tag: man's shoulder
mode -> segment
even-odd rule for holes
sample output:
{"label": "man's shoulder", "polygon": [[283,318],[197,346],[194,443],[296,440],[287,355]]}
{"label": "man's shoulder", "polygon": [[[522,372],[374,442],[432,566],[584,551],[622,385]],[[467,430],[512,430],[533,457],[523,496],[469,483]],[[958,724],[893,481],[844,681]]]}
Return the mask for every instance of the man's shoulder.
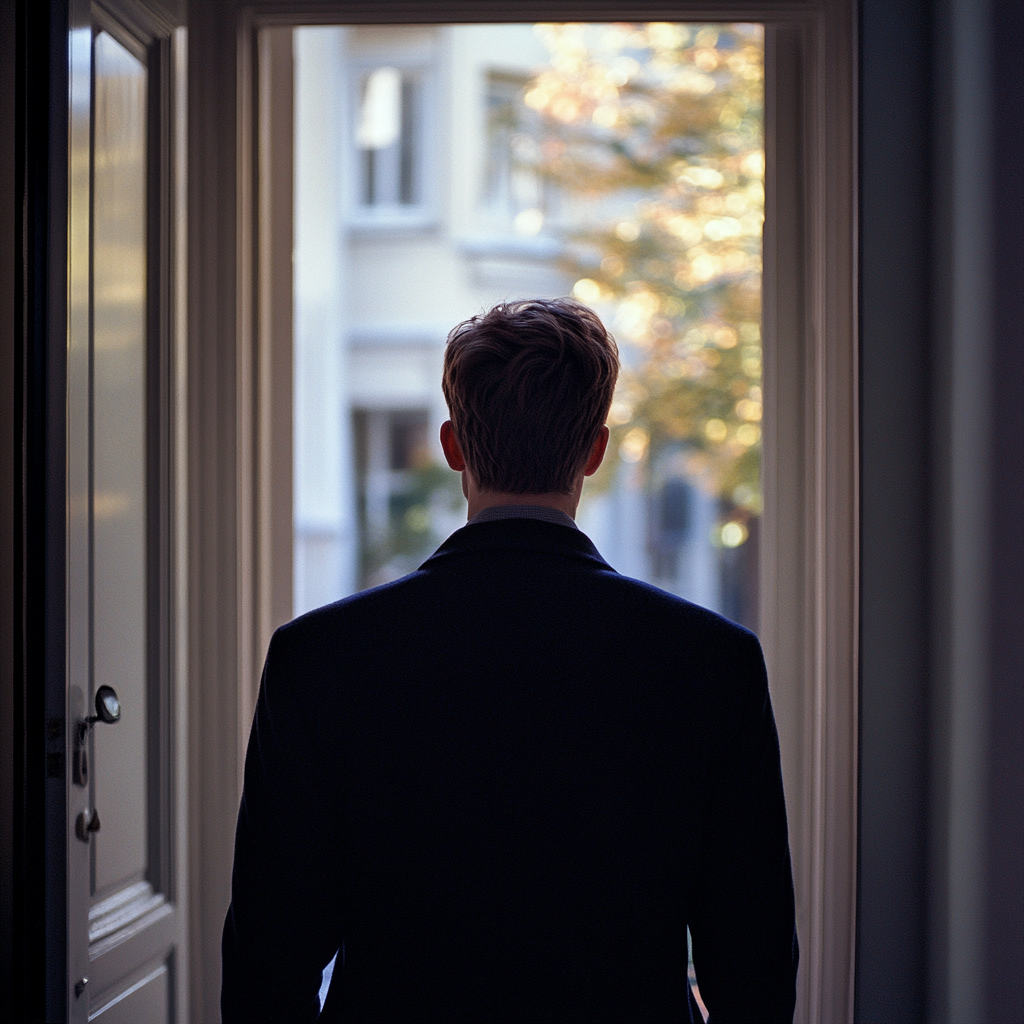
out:
{"label": "man's shoulder", "polygon": [[759,643],[751,630],[715,611],[647,582],[617,573],[612,573],[601,581],[602,596],[621,614],[640,621],[648,631],[660,628],[698,632],[716,641],[746,645]]}
{"label": "man's shoulder", "polygon": [[401,605],[414,605],[423,598],[420,594],[425,575],[421,568],[399,579],[360,591],[303,613],[281,626],[275,631],[274,640],[281,644],[290,646],[308,642],[315,637],[333,633],[342,628],[349,629],[360,623],[393,616]]}
{"label": "man's shoulder", "polygon": [[635,636],[637,641],[694,653],[733,650],[759,656],[759,644],[753,632],[718,613],[644,581],[618,573],[599,558],[533,574],[522,556],[500,570],[472,559],[425,563],[421,568],[397,580],[352,595],[299,616],[276,631],[274,641],[280,651],[306,652],[343,642],[347,650],[372,645],[378,657],[406,644],[406,638],[422,629],[436,629],[445,616],[468,617],[478,627],[492,616],[506,628],[509,614],[547,617],[555,624],[574,624],[568,635],[580,636],[577,620],[587,619],[586,630]]}

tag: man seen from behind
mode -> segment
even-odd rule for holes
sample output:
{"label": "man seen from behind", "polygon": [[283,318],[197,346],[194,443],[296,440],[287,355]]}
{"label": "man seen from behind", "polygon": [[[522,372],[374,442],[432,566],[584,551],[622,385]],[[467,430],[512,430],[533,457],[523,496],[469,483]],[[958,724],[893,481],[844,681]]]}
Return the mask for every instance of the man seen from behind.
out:
{"label": "man seen from behind", "polygon": [[[451,416],[440,431],[447,462],[462,478],[470,518],[415,573],[298,618],[275,633],[269,648],[246,760],[230,905],[224,930],[222,1008],[224,1021],[520,1022],[640,1022],[701,1021],[687,981],[687,927],[700,991],[713,1024],[792,1021],[797,960],[792,881],[778,744],[761,650],[754,634],[703,608],[615,572],[573,522],[584,481],[601,463],[609,437],[606,421],[618,372],[617,348],[594,312],[570,299],[505,303],[454,328],[446,346],[443,385]],[[323,1013],[318,1000],[322,969],[338,954]]]}

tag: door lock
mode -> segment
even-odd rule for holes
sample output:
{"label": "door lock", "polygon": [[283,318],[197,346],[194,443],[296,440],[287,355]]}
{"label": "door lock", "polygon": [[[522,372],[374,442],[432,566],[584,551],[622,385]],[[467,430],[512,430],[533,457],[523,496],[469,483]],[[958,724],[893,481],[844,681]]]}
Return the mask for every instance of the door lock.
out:
{"label": "door lock", "polygon": [[98,813],[94,808],[90,813],[90,809],[85,809],[77,815],[75,826],[76,836],[83,842],[88,843],[92,834],[98,832],[101,827],[101,823]]}
{"label": "door lock", "polygon": [[121,707],[119,699],[114,688],[108,685],[102,685],[97,690],[95,700],[96,714],[79,721],[73,752],[72,765],[73,782],[83,787],[88,783],[88,760],[86,740],[89,731],[95,723],[116,724],[121,718]]}

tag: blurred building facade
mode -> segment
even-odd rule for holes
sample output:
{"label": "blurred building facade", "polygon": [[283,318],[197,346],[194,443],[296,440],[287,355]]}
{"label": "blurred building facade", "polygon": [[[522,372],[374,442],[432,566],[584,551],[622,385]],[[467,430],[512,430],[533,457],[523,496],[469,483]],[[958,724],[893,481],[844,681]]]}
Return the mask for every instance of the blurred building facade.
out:
{"label": "blurred building facade", "polygon": [[[564,233],[588,214],[580,199],[560,193],[531,166],[538,138],[522,100],[523,85],[551,57],[531,25],[310,27],[295,31],[296,128],[295,275],[295,506],[294,609],[297,613],[409,572],[466,518],[458,478],[445,467],[437,435],[447,411],[440,386],[444,342],[452,326],[502,300],[571,294],[574,280],[558,263]],[[613,567],[756,626],[756,536],[738,550],[714,543],[719,503],[687,477],[680,451],[647,466],[617,459],[604,487],[587,487],[578,521]],[[614,306],[596,308],[614,330]]]}

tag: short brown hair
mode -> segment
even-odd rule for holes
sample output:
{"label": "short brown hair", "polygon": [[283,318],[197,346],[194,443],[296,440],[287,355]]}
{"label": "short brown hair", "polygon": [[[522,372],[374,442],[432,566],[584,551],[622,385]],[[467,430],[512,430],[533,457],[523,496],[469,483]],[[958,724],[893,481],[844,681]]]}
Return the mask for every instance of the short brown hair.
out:
{"label": "short brown hair", "polygon": [[503,303],[456,326],[449,335],[445,352],[442,384],[456,437],[472,475],[482,490],[512,493],[570,493],[609,411],[619,367],[617,346],[594,311],[570,298],[525,300]]}

